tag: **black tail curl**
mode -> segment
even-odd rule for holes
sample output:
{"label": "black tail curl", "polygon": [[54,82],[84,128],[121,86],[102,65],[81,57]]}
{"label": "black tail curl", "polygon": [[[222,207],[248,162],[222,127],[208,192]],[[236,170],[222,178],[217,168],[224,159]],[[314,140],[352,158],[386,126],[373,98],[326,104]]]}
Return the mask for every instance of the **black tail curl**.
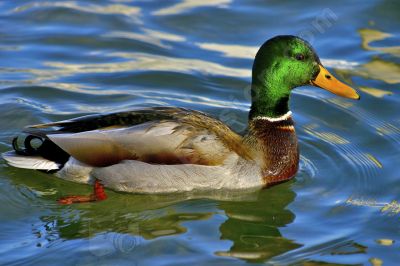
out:
{"label": "black tail curl", "polygon": [[[18,143],[20,136],[15,137],[12,142],[13,149],[14,149],[17,154],[27,156],[39,155],[39,149],[41,145],[42,147],[43,141],[43,139],[39,137],[31,135],[29,135],[25,137],[24,142],[24,147],[20,147]],[[35,139],[42,141],[39,147],[33,148],[35,147],[32,147],[31,141]]]}
{"label": "black tail curl", "polygon": [[[40,156],[46,159],[53,161],[62,165],[66,163],[71,156],[47,138],[29,134],[24,136],[23,142],[23,147],[21,147],[19,143],[19,139],[23,137],[22,135],[16,137],[12,140],[12,144],[13,148],[18,155],[29,156]],[[33,140],[41,141],[33,146]]]}

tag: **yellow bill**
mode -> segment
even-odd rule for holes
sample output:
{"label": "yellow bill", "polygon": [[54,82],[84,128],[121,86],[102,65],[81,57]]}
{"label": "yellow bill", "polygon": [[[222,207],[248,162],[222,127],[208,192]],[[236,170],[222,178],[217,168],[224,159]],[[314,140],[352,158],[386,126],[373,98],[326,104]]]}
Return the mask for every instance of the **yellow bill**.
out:
{"label": "yellow bill", "polygon": [[356,91],[356,90],[345,84],[336,79],[333,75],[328,72],[328,70],[321,65],[319,65],[320,69],[320,71],[317,77],[313,80],[311,80],[311,84],[331,92],[337,95],[348,98],[353,99],[359,100],[361,98],[360,97]]}

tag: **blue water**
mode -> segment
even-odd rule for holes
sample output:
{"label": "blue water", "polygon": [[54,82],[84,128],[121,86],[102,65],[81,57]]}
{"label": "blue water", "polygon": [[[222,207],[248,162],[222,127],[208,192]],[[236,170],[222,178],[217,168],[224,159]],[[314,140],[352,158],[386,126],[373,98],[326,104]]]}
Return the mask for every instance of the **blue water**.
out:
{"label": "blue water", "polygon": [[0,1],[0,153],[9,150],[12,138],[26,125],[66,119],[88,114],[159,105],[173,105],[204,111],[216,116],[238,131],[245,130],[249,105],[250,70],[256,49],[267,39],[279,34],[294,34],[309,40],[320,56],[324,65],[340,79],[359,89],[362,101],[343,99],[313,87],[297,88],[290,100],[301,149],[301,166],[295,180],[258,192],[163,195],[139,195],[108,192],[110,198],[102,203],[61,206],[55,200],[64,195],[89,193],[91,187],[56,179],[50,174],[13,168],[0,161],[0,265],[11,265],[215,265],[269,264],[274,265],[360,265],[397,265],[400,255],[400,177],[398,173],[400,132],[399,104],[400,62],[399,30],[400,1],[307,1],[245,1],[223,0],[131,1],[127,0],[103,1],[13,1]]}

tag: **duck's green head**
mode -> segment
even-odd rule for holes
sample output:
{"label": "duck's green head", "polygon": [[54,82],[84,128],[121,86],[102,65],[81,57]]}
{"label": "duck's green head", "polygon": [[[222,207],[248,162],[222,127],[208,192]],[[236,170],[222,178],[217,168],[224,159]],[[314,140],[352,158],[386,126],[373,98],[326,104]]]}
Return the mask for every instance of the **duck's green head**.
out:
{"label": "duck's green head", "polygon": [[278,117],[288,112],[288,103],[291,90],[297,87],[305,85],[313,85],[327,90],[341,96],[353,99],[360,99],[356,91],[338,80],[323,67],[318,56],[308,42],[296,36],[276,36],[263,44],[257,53],[253,64],[252,81],[252,107],[250,113],[250,117],[261,116]]}

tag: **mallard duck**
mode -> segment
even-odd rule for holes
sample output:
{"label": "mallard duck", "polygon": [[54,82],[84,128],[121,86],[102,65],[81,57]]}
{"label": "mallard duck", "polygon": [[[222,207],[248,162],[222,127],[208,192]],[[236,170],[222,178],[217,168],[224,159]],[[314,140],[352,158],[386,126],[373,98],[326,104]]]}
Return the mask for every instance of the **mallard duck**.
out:
{"label": "mallard duck", "polygon": [[102,200],[106,198],[104,186],[117,191],[140,193],[166,193],[196,190],[262,188],[286,181],[294,177],[298,169],[299,159],[299,148],[289,104],[290,93],[294,88],[305,85],[313,85],[350,99],[360,99],[355,90],[339,81],[322,66],[319,58],[309,43],[299,37],[291,36],[277,36],[265,42],[257,52],[252,69],[251,105],[247,132],[243,137],[232,130],[222,122],[202,112],[173,107],[158,107],[115,113],[91,115],[65,121],[29,126],[24,130],[24,134],[13,140],[14,151],[4,153],[3,157],[11,166],[55,172],[59,178],[81,183],[94,184],[94,194],[87,196],[71,196],[60,199],[60,203],[66,204]]}

